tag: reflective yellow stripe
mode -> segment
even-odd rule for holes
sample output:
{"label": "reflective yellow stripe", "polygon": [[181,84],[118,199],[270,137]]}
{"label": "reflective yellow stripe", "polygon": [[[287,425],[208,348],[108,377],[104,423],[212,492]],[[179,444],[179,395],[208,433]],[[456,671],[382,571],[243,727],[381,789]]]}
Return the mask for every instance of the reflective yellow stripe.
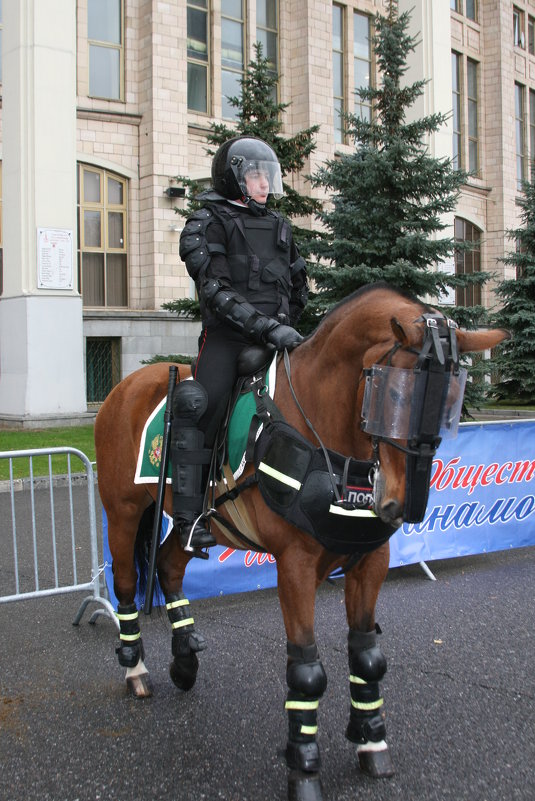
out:
{"label": "reflective yellow stripe", "polygon": [[258,469],[280,482],[285,484],[297,490],[301,489],[301,483],[293,478],[282,473],[268,465],[262,462],[261,462]]}
{"label": "reflective yellow stripe", "polygon": [[121,640],[128,641],[134,641],[140,638],[141,634],[139,631],[138,633],[134,634],[126,634],[120,633],[119,637],[120,637]]}
{"label": "reflective yellow stripe", "polygon": [[121,614],[117,612],[115,613],[118,620],[123,621],[127,621],[137,619],[139,615],[137,610],[136,612],[127,614]]}
{"label": "reflective yellow stripe", "polygon": [[172,623],[172,629],[176,629],[177,628],[186,626],[191,624],[192,626],[194,623],[194,618],[188,618],[183,620],[177,621]]}
{"label": "reflective yellow stripe", "polygon": [[329,512],[333,514],[343,515],[353,517],[376,517],[376,514],[372,510],[356,509],[345,509],[342,507],[333,505],[329,505]]}
{"label": "reflective yellow stripe", "polygon": [[319,699],[313,701],[286,701],[285,707],[286,709],[303,710],[313,710],[318,709],[319,705]]}
{"label": "reflective yellow stripe", "polygon": [[363,685],[368,683],[365,680],[360,677],[354,675],[350,675],[349,679],[351,684],[352,683],[359,684]]}
{"label": "reflective yellow stripe", "polygon": [[187,599],[181,599],[166,604],[166,609],[171,610],[171,609],[187,605],[189,605],[189,600]]}
{"label": "reflective yellow stripe", "polygon": [[301,734],[310,735],[314,735],[318,732],[318,727],[316,726],[308,726],[302,725],[300,731]]}
{"label": "reflective yellow stripe", "polygon": [[383,705],[385,699],[381,698],[377,700],[372,702],[363,702],[351,700],[352,705],[355,709],[364,710],[362,711],[368,710],[372,710],[377,709]]}

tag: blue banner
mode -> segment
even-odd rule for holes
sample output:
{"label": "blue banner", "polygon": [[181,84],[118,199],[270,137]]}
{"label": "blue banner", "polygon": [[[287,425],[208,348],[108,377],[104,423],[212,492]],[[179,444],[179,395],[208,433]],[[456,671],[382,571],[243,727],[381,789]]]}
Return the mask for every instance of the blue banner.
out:
{"label": "blue banner", "polygon": [[[513,422],[461,424],[457,438],[442,443],[433,462],[430,494],[424,520],[418,524],[404,524],[391,538],[390,567],[519,547],[535,544],[535,420]],[[219,547],[211,548],[209,561],[194,559],[188,565],[184,582],[184,593],[191,599],[275,587],[277,580],[275,559],[270,555]],[[106,519],[104,514],[104,558],[110,599],[115,605]],[[136,602],[141,606],[142,600],[138,596]],[[170,524],[166,518],[164,529]]]}
{"label": "blue banner", "polygon": [[535,421],[462,424],[457,438],[443,441],[433,463],[430,494],[424,520],[418,524],[404,524],[391,539],[391,566],[494,551],[535,544]]}

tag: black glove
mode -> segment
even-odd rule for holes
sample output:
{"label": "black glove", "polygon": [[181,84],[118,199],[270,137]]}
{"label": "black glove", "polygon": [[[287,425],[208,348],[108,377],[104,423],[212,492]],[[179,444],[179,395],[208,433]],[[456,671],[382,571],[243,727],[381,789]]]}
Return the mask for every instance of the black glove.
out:
{"label": "black glove", "polygon": [[255,342],[262,344],[272,344],[277,350],[292,349],[302,342],[303,338],[294,328],[283,324],[257,310],[237,292],[232,289],[223,288],[217,279],[208,278],[202,283],[200,294],[208,306],[217,317]]}
{"label": "black glove", "polygon": [[291,350],[299,345],[303,341],[303,337],[296,330],[290,326],[282,324],[277,324],[277,325],[265,332],[263,337],[266,343],[274,346],[279,351],[286,349]]}

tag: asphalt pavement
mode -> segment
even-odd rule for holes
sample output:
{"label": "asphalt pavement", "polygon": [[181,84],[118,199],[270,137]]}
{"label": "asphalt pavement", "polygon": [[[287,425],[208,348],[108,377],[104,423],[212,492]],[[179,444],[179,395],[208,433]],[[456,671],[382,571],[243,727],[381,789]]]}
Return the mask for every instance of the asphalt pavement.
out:
{"label": "asphalt pavement", "polygon": [[[286,801],[287,772],[280,754],[286,739],[285,635],[275,589],[193,602],[196,625],[207,639],[208,649],[201,654],[197,685],[187,694],[177,690],[168,677],[171,635],[165,613],[141,618],[147,663],[154,685],[154,697],[141,701],[128,697],[115,654],[116,628],[103,617],[90,626],[87,612],[78,627],[71,625],[84,593],[0,604],[0,801]],[[438,580],[432,583],[417,565],[391,570],[378,601],[377,618],[384,632],[379,641],[389,663],[383,685],[389,745],[397,774],[390,780],[373,780],[359,773],[353,746],[343,737],[350,709],[342,581],[322,586],[317,598],[316,635],[329,683],[320,705],[318,738],[323,760],[322,778],[324,801],[532,801],[535,797],[535,551],[534,547],[429,563]],[[0,507],[2,541],[8,542],[7,509]]]}

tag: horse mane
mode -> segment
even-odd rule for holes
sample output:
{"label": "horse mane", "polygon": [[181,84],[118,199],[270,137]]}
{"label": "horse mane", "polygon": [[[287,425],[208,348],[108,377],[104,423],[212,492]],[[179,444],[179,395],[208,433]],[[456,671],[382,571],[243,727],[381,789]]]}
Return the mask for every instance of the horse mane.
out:
{"label": "horse mane", "polygon": [[380,281],[375,283],[365,285],[356,290],[340,301],[331,309],[325,315],[319,323],[313,333],[319,330],[323,325],[329,321],[332,316],[337,314],[346,306],[362,296],[382,290],[386,290],[399,297],[409,301],[418,305],[426,312],[431,311],[431,307],[413,294],[405,290],[393,286],[384,281]]}

